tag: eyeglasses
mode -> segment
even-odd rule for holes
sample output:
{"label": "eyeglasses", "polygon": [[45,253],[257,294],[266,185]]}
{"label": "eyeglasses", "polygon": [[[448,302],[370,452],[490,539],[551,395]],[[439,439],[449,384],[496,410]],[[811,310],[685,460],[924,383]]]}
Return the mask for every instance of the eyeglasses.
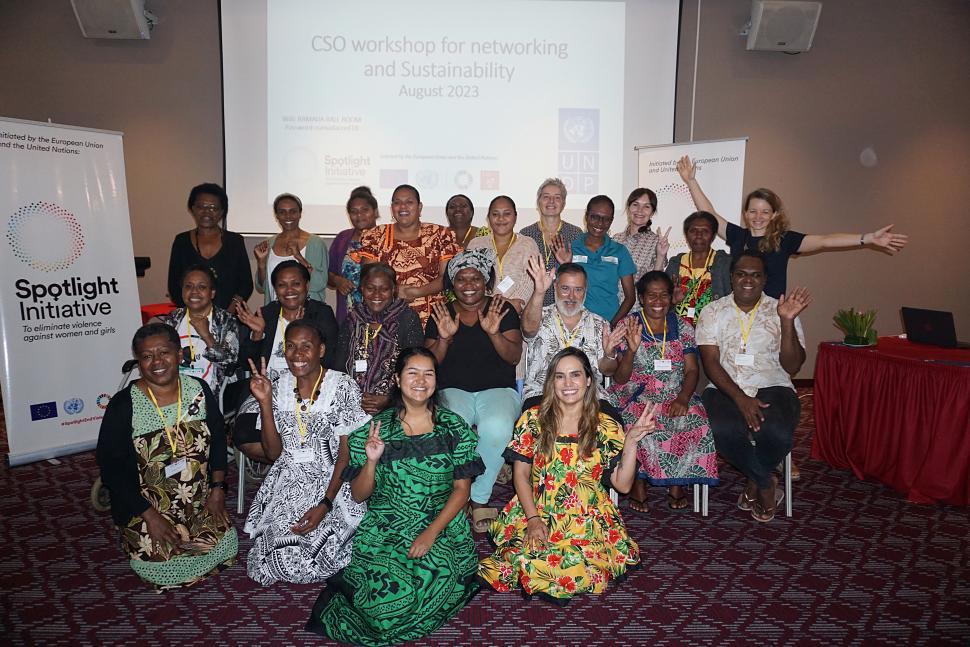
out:
{"label": "eyeglasses", "polygon": [[194,204],[192,208],[196,211],[207,212],[218,212],[222,210],[222,206],[218,204]]}

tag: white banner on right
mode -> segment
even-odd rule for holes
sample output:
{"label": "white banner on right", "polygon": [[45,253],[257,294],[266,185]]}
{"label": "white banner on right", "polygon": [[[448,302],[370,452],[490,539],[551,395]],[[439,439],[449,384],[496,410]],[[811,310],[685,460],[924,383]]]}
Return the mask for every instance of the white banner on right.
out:
{"label": "white banner on right", "polygon": [[[730,222],[739,223],[742,204],[746,138],[733,139],[637,147],[639,186],[652,189],[658,196],[657,212],[653,219],[653,231],[664,231],[671,227],[669,256],[686,251],[687,247],[683,232],[683,220],[697,209],[676,168],[677,161],[686,154],[697,165],[697,177],[704,192],[721,215]],[[714,244],[714,248],[724,248],[723,242],[719,237]]]}

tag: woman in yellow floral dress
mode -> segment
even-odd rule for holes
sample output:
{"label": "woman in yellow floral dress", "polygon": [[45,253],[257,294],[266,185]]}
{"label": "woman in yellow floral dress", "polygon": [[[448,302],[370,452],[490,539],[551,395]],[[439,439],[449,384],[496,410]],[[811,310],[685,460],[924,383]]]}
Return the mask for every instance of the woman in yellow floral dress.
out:
{"label": "woman in yellow floral dress", "polygon": [[222,417],[218,403],[205,382],[191,376],[179,376],[180,343],[178,333],[169,325],[157,323],[141,327],[134,336],[132,347],[142,377],[111,398],[100,430],[96,455],[104,485],[110,490],[112,515],[121,532],[121,544],[135,573],[159,590],[192,585],[234,563],[238,549],[238,538],[225,509],[227,449]]}
{"label": "woman in yellow floral dress", "polygon": [[638,420],[624,432],[615,421],[600,412],[590,361],[582,351],[568,346],[553,357],[547,372],[541,404],[526,411],[519,420],[505,456],[513,465],[513,480],[516,493],[489,529],[497,551],[480,563],[479,575],[497,591],[511,591],[519,581],[528,595],[537,594],[561,603],[582,592],[602,593],[610,581],[639,563],[639,546],[628,536],[619,512],[609,498],[609,487],[625,493],[630,489],[636,474],[636,453],[639,440],[655,428],[653,406],[648,406]]}

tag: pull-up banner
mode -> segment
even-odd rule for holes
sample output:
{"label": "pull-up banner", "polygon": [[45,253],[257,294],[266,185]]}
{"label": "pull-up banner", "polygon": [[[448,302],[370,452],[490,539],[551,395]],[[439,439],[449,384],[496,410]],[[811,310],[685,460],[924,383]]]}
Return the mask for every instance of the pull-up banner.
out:
{"label": "pull-up banner", "polygon": [[[653,189],[658,197],[658,208],[653,220],[653,231],[671,229],[669,257],[688,250],[683,233],[683,220],[697,209],[686,186],[677,170],[677,161],[684,155],[688,155],[697,167],[696,176],[704,192],[720,215],[730,222],[738,223],[740,219],[746,146],[747,138],[637,147],[639,186]],[[714,248],[724,248],[723,240],[715,238]]]}
{"label": "pull-up banner", "polygon": [[118,387],[122,363],[130,357],[130,339],[140,323],[139,306],[131,240],[121,133],[0,118],[0,177],[5,182],[0,197],[0,221],[4,229],[0,259],[0,321],[2,328],[2,391],[11,466],[93,448],[107,402]]}

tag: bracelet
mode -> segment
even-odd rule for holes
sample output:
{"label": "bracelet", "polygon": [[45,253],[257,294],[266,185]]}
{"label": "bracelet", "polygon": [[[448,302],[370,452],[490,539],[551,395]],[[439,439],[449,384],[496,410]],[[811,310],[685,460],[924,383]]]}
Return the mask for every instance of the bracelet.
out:
{"label": "bracelet", "polygon": [[859,242],[860,246],[865,246],[864,239],[865,234],[864,233],[860,235],[860,239]]}
{"label": "bracelet", "polygon": [[527,523],[532,519],[536,518],[540,518],[540,516],[539,514],[535,514],[533,515],[525,518]]}
{"label": "bracelet", "polygon": [[227,482],[223,480],[218,482],[210,481],[208,485],[210,489],[221,489],[228,493],[228,486]]}
{"label": "bracelet", "polygon": [[318,505],[326,505],[328,512],[333,511],[333,502],[328,496],[324,496]]}

